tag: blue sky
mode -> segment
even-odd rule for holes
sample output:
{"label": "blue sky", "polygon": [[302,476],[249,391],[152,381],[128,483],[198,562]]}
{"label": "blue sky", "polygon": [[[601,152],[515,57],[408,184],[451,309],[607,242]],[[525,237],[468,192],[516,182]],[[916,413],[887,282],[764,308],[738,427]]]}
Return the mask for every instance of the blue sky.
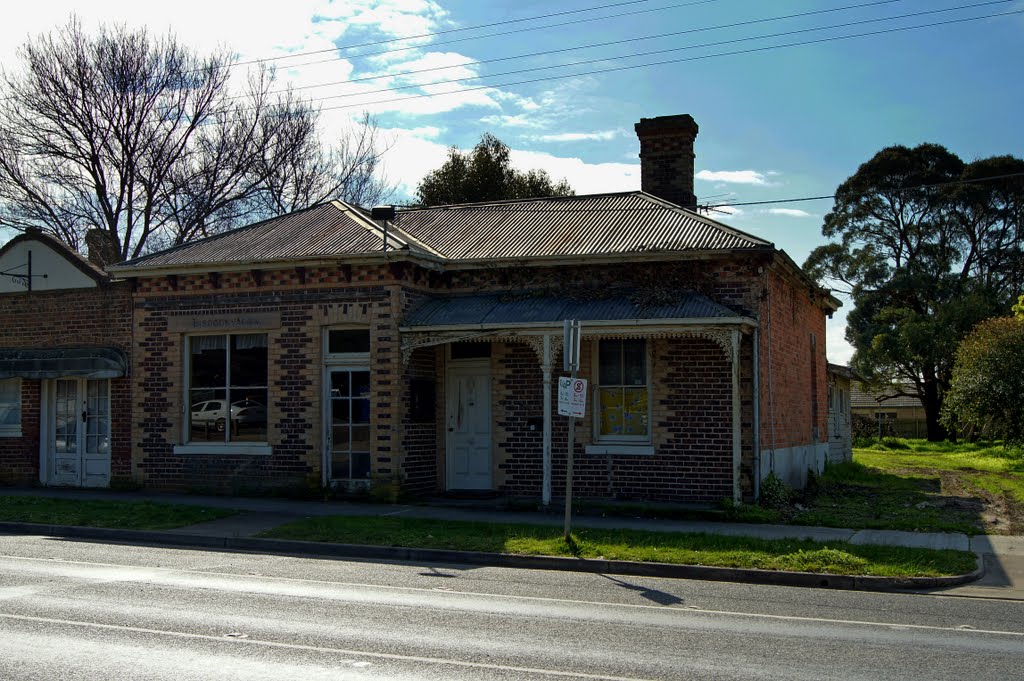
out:
{"label": "blue sky", "polygon": [[[137,2],[52,0],[42,5],[8,10],[0,34],[0,60],[7,71],[18,67],[12,50],[27,37],[61,24],[75,7],[87,26],[99,21],[122,21],[161,32],[169,29],[198,50],[227,45],[244,60],[277,58],[280,77],[320,103],[328,130],[338,131],[365,109],[376,115],[390,147],[385,162],[388,177],[397,184],[396,203],[409,199],[423,173],[441,163],[448,145],[470,148],[484,132],[493,132],[513,149],[513,162],[567,178],[579,193],[639,189],[638,144],[632,127],[640,118],[689,112],[701,127],[696,143],[697,195],[702,201],[742,203],[828,194],[880,148],[894,144],[941,143],[966,160],[997,154],[1024,155],[1022,66],[1024,62],[1024,14],[729,56],[710,56],[718,53],[1023,10],[1023,0],[975,6],[982,0],[897,0],[846,10],[708,30],[712,27],[865,4],[861,1],[645,0],[351,0],[344,2],[305,0],[277,3],[183,1],[156,7]],[[734,207],[716,218],[774,242],[800,263],[821,242],[820,225],[831,201]],[[845,362],[851,352],[842,340],[844,313],[829,324],[829,359]],[[877,19],[882,21],[756,40],[747,38]],[[504,76],[499,73],[595,59],[598,63]],[[436,35],[339,51],[334,48],[426,34]],[[602,72],[503,87],[495,85],[581,72]],[[555,52],[615,40],[617,45]],[[899,20],[897,15],[952,10]],[[451,84],[442,81],[475,76],[485,78]],[[372,91],[412,85],[396,93]],[[655,62],[693,58],[687,61],[653,66]],[[464,29],[497,22],[512,22],[471,30]],[[423,93],[435,96],[390,101]]]}

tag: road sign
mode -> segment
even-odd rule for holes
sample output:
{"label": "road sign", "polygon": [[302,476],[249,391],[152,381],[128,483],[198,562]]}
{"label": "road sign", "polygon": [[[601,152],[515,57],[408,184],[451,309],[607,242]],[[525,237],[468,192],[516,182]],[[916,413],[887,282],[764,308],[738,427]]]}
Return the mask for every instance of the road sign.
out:
{"label": "road sign", "polygon": [[578,418],[583,417],[585,412],[587,389],[587,379],[564,377],[560,377],[558,385],[558,414]]}

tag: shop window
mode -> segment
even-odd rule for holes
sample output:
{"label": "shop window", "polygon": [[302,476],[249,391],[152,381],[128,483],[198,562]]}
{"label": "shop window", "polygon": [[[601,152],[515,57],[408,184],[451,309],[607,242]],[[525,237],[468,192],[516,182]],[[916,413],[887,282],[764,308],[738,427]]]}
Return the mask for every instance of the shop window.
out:
{"label": "shop window", "polygon": [[187,393],[189,397],[188,441],[193,442],[267,442],[268,368],[268,346],[266,334],[230,334],[211,336],[192,336],[188,338],[188,358]]}
{"label": "shop window", "polygon": [[598,354],[598,377],[596,391],[597,408],[595,409],[596,439],[602,442],[649,442],[651,433],[649,409],[650,399],[647,365],[647,349],[645,340],[629,339],[610,339],[599,341]]}
{"label": "shop window", "polygon": [[17,378],[0,380],[0,437],[21,437],[21,379]]}

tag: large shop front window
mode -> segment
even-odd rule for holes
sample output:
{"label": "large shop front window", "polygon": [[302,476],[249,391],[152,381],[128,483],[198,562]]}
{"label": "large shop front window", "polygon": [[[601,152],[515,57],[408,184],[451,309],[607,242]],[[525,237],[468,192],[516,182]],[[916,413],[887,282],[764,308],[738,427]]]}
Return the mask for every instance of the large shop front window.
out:
{"label": "large shop front window", "polygon": [[17,378],[0,380],[0,437],[14,437],[21,436],[21,379]]}
{"label": "large shop front window", "polygon": [[189,365],[188,376],[189,415],[188,438],[190,442],[267,442],[268,369],[267,334],[232,334],[211,336],[192,336],[188,338]]}
{"label": "large shop front window", "polygon": [[597,401],[597,440],[607,442],[650,442],[649,389],[647,372],[646,341],[637,339],[610,339],[599,341]]}

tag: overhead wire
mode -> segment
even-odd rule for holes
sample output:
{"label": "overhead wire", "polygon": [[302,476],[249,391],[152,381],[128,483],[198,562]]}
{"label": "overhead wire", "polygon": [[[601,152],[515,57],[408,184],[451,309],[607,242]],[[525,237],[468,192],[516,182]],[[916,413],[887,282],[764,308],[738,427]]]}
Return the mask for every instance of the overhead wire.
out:
{"label": "overhead wire", "polygon": [[[294,87],[291,91],[304,90],[377,80],[382,80],[458,68],[463,68],[528,58],[552,55],[575,51],[698,33],[780,21],[896,3],[906,0],[876,0],[871,2],[750,20],[682,30],[659,34],[555,49],[436,67],[377,75],[339,81]],[[994,4],[1005,4],[1014,0],[993,0],[972,5],[901,15],[902,17]],[[308,63],[289,67],[317,64],[344,59],[381,55],[413,48],[402,48],[402,50],[392,50]],[[430,48],[446,43],[433,43]]]}
{"label": "overhead wire", "polygon": [[[898,20],[999,4],[1006,4],[1015,0],[988,0],[984,2],[961,6],[846,22],[825,26],[806,28],[712,42],[619,55],[606,56],[560,64],[532,67],[484,75],[470,76],[430,82],[401,85],[356,93],[346,93],[312,98],[303,101],[323,101],[390,92],[395,92],[427,86],[445,85],[483,79],[580,66],[616,60],[627,59],[762,40]],[[568,48],[441,67],[436,67],[379,76],[371,76],[328,84],[308,86],[300,89],[350,84],[361,82],[389,79],[449,69],[511,60],[536,56],[543,56],[570,51],[673,36],[722,27],[710,27],[705,29],[694,29],[629,40],[615,41],[579,47]],[[758,21],[772,21],[791,17],[795,15]],[[753,22],[724,25],[731,27]]]}
{"label": "overhead wire", "polygon": [[[899,27],[802,41],[708,54],[691,57],[615,67],[494,84],[483,85],[446,92],[426,93],[404,97],[369,101],[321,108],[320,111],[330,111],[372,106],[382,104],[390,104],[424,98],[459,95],[482,90],[507,88],[515,86],[591,75],[595,75],[697,61],[707,59],[758,53],[789,48],[916,30],[963,23],[1007,16],[1024,14],[1024,9],[977,16],[953,19],[910,26]],[[315,98],[308,101],[319,101],[327,98]],[[352,97],[360,95],[346,95]]]}

